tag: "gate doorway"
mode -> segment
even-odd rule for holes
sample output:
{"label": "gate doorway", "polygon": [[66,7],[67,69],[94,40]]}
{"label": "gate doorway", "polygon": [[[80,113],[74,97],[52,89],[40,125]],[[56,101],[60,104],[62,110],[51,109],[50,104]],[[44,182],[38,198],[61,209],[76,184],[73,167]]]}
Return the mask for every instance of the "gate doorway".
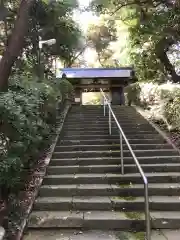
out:
{"label": "gate doorway", "polygon": [[[103,103],[103,97],[101,93],[99,92],[82,92],[82,105],[102,105]],[[107,98],[108,96],[110,100],[110,93],[108,92],[106,92]]]}
{"label": "gate doorway", "polygon": [[124,96],[124,87],[130,83],[135,81],[136,79],[134,74],[134,70],[130,67],[126,67],[124,68],[68,68],[62,69],[62,75],[65,74],[66,78],[71,82],[75,90],[75,94],[74,103],[82,105],[81,104],[85,105],[89,104],[94,105],[98,105],[103,104],[102,99],[99,92],[101,88],[105,92],[110,92],[111,97],[110,100],[113,105],[125,105]]}

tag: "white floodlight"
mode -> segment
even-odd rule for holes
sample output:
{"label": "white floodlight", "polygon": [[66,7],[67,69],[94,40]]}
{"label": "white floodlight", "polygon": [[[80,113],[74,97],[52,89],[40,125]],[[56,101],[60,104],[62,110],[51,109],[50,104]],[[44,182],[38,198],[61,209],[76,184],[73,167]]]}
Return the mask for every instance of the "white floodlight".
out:
{"label": "white floodlight", "polygon": [[50,46],[51,45],[52,45],[56,43],[56,39],[48,39],[50,40],[39,41],[39,48],[42,49],[43,44],[46,44]]}

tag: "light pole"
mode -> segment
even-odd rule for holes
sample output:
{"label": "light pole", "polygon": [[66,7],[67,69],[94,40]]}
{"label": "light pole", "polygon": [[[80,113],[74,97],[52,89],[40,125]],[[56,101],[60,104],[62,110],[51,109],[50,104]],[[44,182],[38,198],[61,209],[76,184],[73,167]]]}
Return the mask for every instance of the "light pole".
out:
{"label": "light pole", "polygon": [[44,77],[44,69],[42,72],[41,59],[41,50],[44,44],[51,46],[52,45],[56,43],[56,39],[50,39],[48,40],[39,40],[39,49],[38,60],[39,70],[38,68],[39,73],[38,73],[40,80],[42,76],[43,79]]}

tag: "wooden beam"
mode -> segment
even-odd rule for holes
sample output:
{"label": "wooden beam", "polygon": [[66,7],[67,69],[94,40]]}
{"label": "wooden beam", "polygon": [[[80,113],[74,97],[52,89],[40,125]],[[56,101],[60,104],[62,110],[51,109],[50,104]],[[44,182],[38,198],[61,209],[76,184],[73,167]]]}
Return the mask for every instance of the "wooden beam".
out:
{"label": "wooden beam", "polygon": [[120,84],[110,84],[112,85],[106,84],[77,84],[72,86],[74,86],[74,88],[81,88],[82,90],[82,88],[86,89],[93,88],[104,88],[119,87],[124,87],[124,85]]}

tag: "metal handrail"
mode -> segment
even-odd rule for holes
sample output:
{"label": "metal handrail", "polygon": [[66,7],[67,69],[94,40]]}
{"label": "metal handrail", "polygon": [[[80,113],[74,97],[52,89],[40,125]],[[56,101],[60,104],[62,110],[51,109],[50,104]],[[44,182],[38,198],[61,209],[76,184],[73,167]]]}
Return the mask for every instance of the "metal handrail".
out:
{"label": "metal handrail", "polygon": [[121,163],[121,172],[123,176],[124,174],[124,167],[123,148],[123,139],[128,147],[131,154],[136,165],[143,180],[144,184],[144,188],[145,206],[145,211],[146,229],[146,238],[147,240],[151,240],[151,223],[150,219],[149,200],[148,185],[148,181],[143,170],[142,169],[138,160],[134,152],[131,147],[129,142],[124,133],[111,107],[111,105],[108,98],[105,95],[102,89],[100,89],[100,91],[104,99],[104,104],[103,102],[104,108],[104,117],[106,114],[106,105],[108,106],[109,112],[109,121],[108,119],[109,127],[109,132],[110,136],[112,132],[112,128],[111,115],[112,115],[119,130],[120,138],[120,145]]}

